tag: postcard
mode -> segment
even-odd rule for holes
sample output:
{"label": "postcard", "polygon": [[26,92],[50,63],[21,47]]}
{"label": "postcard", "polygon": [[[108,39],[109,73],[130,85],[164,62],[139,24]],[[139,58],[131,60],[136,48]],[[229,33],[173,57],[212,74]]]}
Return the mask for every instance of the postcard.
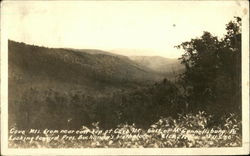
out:
{"label": "postcard", "polygon": [[2,1],[1,6],[1,154],[6,155],[214,155],[249,154],[249,1],[243,1],[146,1],[59,1]]}

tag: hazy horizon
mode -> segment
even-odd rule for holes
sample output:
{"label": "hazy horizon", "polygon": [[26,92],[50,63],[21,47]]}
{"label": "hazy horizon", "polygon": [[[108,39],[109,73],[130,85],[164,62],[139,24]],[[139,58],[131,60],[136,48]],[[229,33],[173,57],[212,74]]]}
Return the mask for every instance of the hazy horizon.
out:
{"label": "hazy horizon", "polygon": [[173,47],[184,42],[202,35],[203,31],[208,31],[217,36],[222,37],[225,33],[225,25],[236,16],[242,16],[242,6],[241,2],[229,1],[215,1],[211,2],[189,1],[137,1],[133,2],[129,1],[76,1],[72,2],[66,1],[59,2],[55,1],[38,2],[32,1],[24,1],[18,2],[6,1],[1,5],[5,5],[3,12],[3,18],[6,18],[6,26],[8,29],[8,38],[15,41],[53,48],[95,49],[102,50],[128,56],[160,56],[168,58],[177,58],[182,55],[182,51]]}
{"label": "hazy horizon", "polygon": [[[31,44],[23,42],[16,41],[12,39],[7,39],[10,41],[18,42],[19,43],[23,43],[27,45],[37,46],[38,47],[53,48],[57,49],[58,48],[66,49],[81,50],[96,50],[100,51],[107,52],[114,54],[131,57],[136,56],[148,57],[146,56],[155,57],[161,57],[169,59],[179,59],[174,57],[173,58],[164,56],[157,55],[153,55],[156,53],[151,53],[151,55],[140,55],[140,53],[136,54],[130,54],[134,51],[138,51],[138,49],[114,49],[110,50],[96,49],[92,48],[94,49],[79,49],[71,47],[51,47],[40,45]],[[124,51],[126,51],[129,53],[124,54]]]}

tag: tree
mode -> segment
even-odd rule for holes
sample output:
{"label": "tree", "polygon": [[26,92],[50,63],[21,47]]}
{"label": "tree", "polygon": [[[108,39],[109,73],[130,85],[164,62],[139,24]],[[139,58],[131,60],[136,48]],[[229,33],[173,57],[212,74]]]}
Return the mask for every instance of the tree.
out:
{"label": "tree", "polygon": [[175,47],[185,50],[185,52],[180,59],[182,64],[184,64],[186,69],[184,73],[180,75],[179,82],[183,88],[183,90],[191,111],[204,110],[222,113],[226,111],[240,113],[241,99],[241,27],[241,20],[238,16],[234,20],[229,22],[226,26],[227,34],[221,39],[215,36],[208,32],[204,32],[200,38],[191,39],[191,41],[185,42]]}

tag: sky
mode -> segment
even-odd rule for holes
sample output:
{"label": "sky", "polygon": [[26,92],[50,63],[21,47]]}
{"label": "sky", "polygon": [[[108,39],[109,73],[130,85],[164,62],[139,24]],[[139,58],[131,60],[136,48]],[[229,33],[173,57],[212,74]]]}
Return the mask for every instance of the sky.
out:
{"label": "sky", "polygon": [[183,51],[173,47],[185,41],[201,36],[204,31],[208,31],[217,36],[221,37],[226,33],[225,26],[235,16],[241,16],[244,6],[240,2],[232,1],[138,1],[58,1],[43,1],[45,2],[26,1],[20,2],[16,1],[4,2],[2,12],[8,33],[7,34],[9,39],[25,43],[49,47],[58,47],[82,49],[98,49],[105,50],[124,55],[146,55],[161,56],[171,58],[175,58],[180,57]]}

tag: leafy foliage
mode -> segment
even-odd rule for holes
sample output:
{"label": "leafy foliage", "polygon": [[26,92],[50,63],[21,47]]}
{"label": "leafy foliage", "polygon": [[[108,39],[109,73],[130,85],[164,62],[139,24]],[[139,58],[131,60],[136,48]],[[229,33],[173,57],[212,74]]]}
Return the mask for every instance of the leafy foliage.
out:
{"label": "leafy foliage", "polygon": [[13,103],[10,103],[10,107],[15,107],[14,109],[10,109],[10,113],[13,117],[18,127],[23,128],[41,128],[45,127],[50,128],[58,128],[62,127],[75,128],[79,128],[82,124],[89,125],[93,122],[100,122],[100,126],[103,128],[111,128],[121,123],[125,124],[126,123],[130,124],[135,123],[142,127],[148,126],[151,123],[163,116],[177,116],[176,112],[183,112],[185,111],[182,105],[183,100],[177,87],[171,82],[165,79],[161,82],[143,88],[141,87],[132,91],[121,91],[107,95],[98,96],[96,95],[87,95],[80,90],[72,92],[61,92],[51,89],[45,90],[45,91],[34,88],[30,88],[27,92],[24,92],[21,98]]}
{"label": "leafy foliage", "polygon": [[218,39],[218,37],[214,36],[209,32],[205,32],[200,38],[192,39],[177,46],[177,48],[182,48],[185,52],[180,59],[185,66],[187,70],[180,76],[180,80],[179,82],[183,88],[184,94],[188,101],[190,111],[203,110],[220,113],[229,112],[234,112],[241,113],[241,20],[238,16],[234,21],[230,21],[226,26],[227,33],[222,39]]}

